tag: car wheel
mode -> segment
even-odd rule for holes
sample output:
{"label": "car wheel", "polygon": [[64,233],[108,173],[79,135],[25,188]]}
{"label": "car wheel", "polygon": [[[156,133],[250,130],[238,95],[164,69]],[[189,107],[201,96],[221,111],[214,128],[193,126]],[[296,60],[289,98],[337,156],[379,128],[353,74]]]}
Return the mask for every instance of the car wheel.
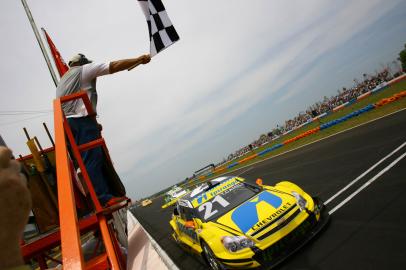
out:
{"label": "car wheel", "polygon": [[203,252],[205,256],[206,260],[210,267],[214,270],[219,270],[224,269],[217,259],[214,254],[210,248],[206,243],[202,242],[202,246]]}

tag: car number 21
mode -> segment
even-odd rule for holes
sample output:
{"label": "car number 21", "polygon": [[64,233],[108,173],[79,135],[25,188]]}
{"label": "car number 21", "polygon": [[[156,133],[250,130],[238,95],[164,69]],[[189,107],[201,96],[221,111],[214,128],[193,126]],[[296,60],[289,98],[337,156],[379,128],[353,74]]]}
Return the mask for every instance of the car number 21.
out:
{"label": "car number 21", "polygon": [[209,201],[199,206],[198,211],[200,212],[204,211],[204,219],[207,220],[218,212],[218,210],[214,209],[213,208],[213,204],[216,203],[217,203],[223,207],[227,207],[230,203],[224,199],[224,198],[219,195],[218,195],[211,201]]}

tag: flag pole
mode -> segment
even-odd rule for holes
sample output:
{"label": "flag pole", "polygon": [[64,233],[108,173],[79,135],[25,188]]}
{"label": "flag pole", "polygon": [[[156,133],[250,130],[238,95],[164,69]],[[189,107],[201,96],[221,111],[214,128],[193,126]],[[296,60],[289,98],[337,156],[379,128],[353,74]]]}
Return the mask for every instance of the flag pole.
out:
{"label": "flag pole", "polygon": [[27,3],[26,0],[21,0],[28,18],[32,27],[33,31],[35,35],[41,50],[44,57],[47,65],[50,72],[55,85],[56,87],[58,83],[58,79],[53,68],[46,50],[39,33],[37,29],[36,25],[29,8]]}

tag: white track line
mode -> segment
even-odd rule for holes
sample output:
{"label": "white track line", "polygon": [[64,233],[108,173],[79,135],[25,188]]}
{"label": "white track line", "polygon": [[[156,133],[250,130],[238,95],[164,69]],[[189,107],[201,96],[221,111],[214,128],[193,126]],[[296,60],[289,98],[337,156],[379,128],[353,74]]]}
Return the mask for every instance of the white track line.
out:
{"label": "white track line", "polygon": [[343,206],[360,192],[376,180],[382,175],[394,166],[402,159],[406,156],[406,151],[404,154],[399,157],[389,165],[368,181],[354,192],[339,204],[331,210],[329,212],[330,215],[334,213],[336,211]]}
{"label": "white track line", "polygon": [[248,168],[247,170],[245,170],[237,175],[238,176],[240,176],[245,173],[255,168],[253,167]]}
{"label": "white track line", "polygon": [[233,170],[228,171],[217,176],[223,176],[221,175],[229,174],[232,172],[263,162],[277,157],[288,153],[318,142],[340,134],[351,130],[368,124],[390,116],[403,111],[406,110],[406,108],[402,108],[402,109],[377,118],[371,120],[360,124],[356,126],[349,128],[322,138],[317,140],[297,147],[287,151],[281,153],[277,155],[268,157],[263,159],[249,164]]}
{"label": "white track line", "polygon": [[345,191],[350,187],[357,182],[367,174],[374,169],[383,162],[397,152],[406,145],[406,142],[405,142],[397,148],[374,165],[371,167],[366,171],[360,175],[346,186],[334,195],[328,199],[325,203],[326,205],[329,203]]}

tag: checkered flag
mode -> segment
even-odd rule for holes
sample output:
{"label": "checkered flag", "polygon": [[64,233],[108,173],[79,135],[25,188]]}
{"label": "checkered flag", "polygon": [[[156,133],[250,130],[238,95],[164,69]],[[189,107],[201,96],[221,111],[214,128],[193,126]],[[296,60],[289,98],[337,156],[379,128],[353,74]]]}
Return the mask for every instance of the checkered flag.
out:
{"label": "checkered flag", "polygon": [[149,32],[150,40],[150,56],[152,57],[161,51],[168,47],[180,39],[168,16],[164,6],[161,0],[138,0],[140,4],[145,16],[147,20]]}

